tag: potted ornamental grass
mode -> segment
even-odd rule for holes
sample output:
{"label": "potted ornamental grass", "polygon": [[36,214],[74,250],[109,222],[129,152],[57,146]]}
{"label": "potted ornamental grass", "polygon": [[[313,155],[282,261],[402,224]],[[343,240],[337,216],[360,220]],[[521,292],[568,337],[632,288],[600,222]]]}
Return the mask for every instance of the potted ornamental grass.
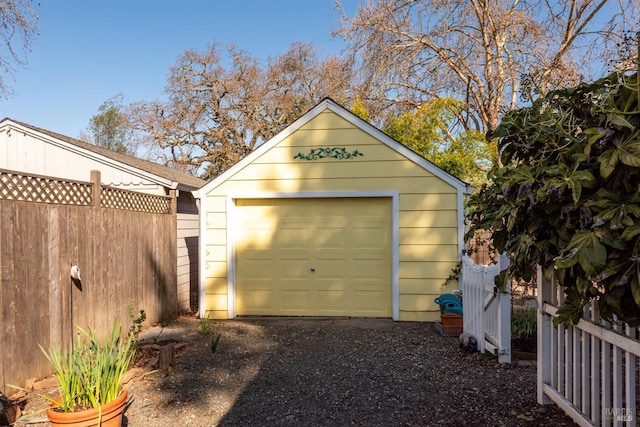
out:
{"label": "potted ornamental grass", "polygon": [[65,352],[60,347],[46,350],[40,345],[40,348],[53,366],[57,378],[60,397],[54,400],[47,409],[47,415],[52,426],[97,426],[120,427],[125,407],[127,392],[122,385],[123,376],[127,371],[135,353],[134,335],[129,333],[125,339],[121,339],[121,328],[118,322],[114,322],[110,336],[101,341],[93,330],[77,327],[80,337],[77,343],[72,343]]}

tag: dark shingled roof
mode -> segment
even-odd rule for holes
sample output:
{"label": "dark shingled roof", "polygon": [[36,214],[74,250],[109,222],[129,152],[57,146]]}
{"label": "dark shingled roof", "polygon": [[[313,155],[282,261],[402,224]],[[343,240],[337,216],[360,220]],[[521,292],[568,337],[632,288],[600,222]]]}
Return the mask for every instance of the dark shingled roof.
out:
{"label": "dark shingled roof", "polygon": [[60,134],[5,117],[0,123],[7,121],[11,121],[22,126],[65,142],[95,153],[113,160],[144,171],[172,181],[194,190],[203,186],[207,182],[194,176],[184,173],[172,168],[132,156],[120,153],[95,145],[88,143]]}

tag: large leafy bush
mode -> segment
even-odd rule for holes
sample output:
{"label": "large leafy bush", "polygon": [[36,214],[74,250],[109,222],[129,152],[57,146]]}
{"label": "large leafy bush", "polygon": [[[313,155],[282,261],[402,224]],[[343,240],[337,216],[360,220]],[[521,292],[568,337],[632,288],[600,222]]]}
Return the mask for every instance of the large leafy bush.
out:
{"label": "large leafy bush", "polygon": [[554,278],[565,288],[565,304],[560,308],[557,323],[578,322],[584,305],[595,299],[604,319],[613,320],[614,314],[621,321],[637,326],[640,322],[640,114],[638,108],[638,75],[615,73],[593,83],[551,92],[533,102],[530,107],[508,113],[490,137],[498,139],[498,147],[504,167],[495,166],[489,173],[490,184],[483,187],[471,197],[469,220],[473,225],[469,235],[480,229],[492,229],[495,248],[510,255],[512,265],[497,279],[502,287],[509,275],[530,280],[536,265],[540,265],[547,280]]}

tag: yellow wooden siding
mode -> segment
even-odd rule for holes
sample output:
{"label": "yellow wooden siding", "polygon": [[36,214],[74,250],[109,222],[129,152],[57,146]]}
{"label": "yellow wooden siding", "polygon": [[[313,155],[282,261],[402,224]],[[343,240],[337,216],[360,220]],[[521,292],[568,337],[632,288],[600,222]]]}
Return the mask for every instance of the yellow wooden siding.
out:
{"label": "yellow wooden siding", "polygon": [[[400,179],[418,177],[434,177],[423,169],[417,168],[405,161],[380,161],[348,159],[321,162],[302,160],[292,160],[288,163],[254,163],[245,170],[253,176],[270,176],[270,179],[282,180],[337,179],[343,178],[350,179],[363,177],[372,178],[382,178],[387,179],[391,176]],[[251,177],[244,176],[236,179],[251,179]],[[299,162],[306,162],[302,168]]]}
{"label": "yellow wooden siding", "polygon": [[299,128],[299,131],[312,130],[345,130],[356,129],[356,127],[341,117],[335,114],[329,110],[325,110],[317,116]]}
{"label": "yellow wooden siding", "polygon": [[458,250],[457,245],[439,245],[431,244],[409,245],[403,245],[405,244],[399,246],[399,257],[400,261],[417,262],[427,259],[431,261],[446,262],[456,261],[458,258]]}
{"label": "yellow wooden siding", "polygon": [[[207,245],[212,246],[211,253],[226,252],[227,194],[252,194],[267,193],[399,191],[399,306],[401,320],[436,321],[439,313],[433,299],[445,291],[442,285],[455,266],[458,258],[458,196],[457,189],[332,112],[328,111],[318,115],[306,124],[248,163],[235,169],[234,173],[207,194],[205,215],[208,228],[205,235]],[[226,316],[227,305],[226,290],[222,284],[221,269],[225,260],[218,259],[207,270],[207,307],[210,316]],[[357,150],[363,155],[349,159],[328,158],[310,161],[293,158],[299,153],[306,155],[312,148],[343,147],[350,153]]]}
{"label": "yellow wooden siding", "polygon": [[[451,227],[410,227],[401,227],[399,231],[400,237],[400,244],[422,244],[426,243],[434,245],[457,245],[457,228]],[[428,215],[427,211],[424,215]]]}
{"label": "yellow wooden siding", "polygon": [[[393,150],[390,154],[388,147],[380,145],[377,140],[370,138],[368,141],[358,140],[358,136],[362,133],[359,129],[354,129],[348,132],[343,132],[330,142],[330,146],[335,147],[344,147],[350,154],[356,149],[364,154],[363,155],[352,159],[341,160],[329,158],[321,161],[336,161],[359,162],[363,161],[370,162],[387,162],[391,163],[396,161],[405,162],[406,158]],[[311,149],[327,145],[326,137],[323,136],[319,143],[310,142],[316,138],[307,139],[301,138],[290,138],[284,141],[277,146],[257,157],[252,163],[261,164],[281,164],[284,159],[288,162],[293,161],[295,156],[300,153],[307,155]],[[305,145],[293,145],[293,141],[301,141],[300,143]],[[427,171],[422,169],[422,173],[431,174]],[[295,159],[296,162],[301,160]]]}
{"label": "yellow wooden siding", "polygon": [[400,210],[400,228],[430,228],[434,227],[441,228],[457,228],[457,215],[455,210],[436,210],[438,209],[433,207],[429,210],[422,210],[408,211]]}
{"label": "yellow wooden siding", "polygon": [[[299,172],[300,179],[281,180],[270,176],[259,180],[255,178],[260,175],[252,175],[252,169],[243,170],[242,176],[237,179],[231,179],[220,185],[216,190],[226,193],[249,192],[299,192],[322,191],[393,191],[399,188],[403,193],[416,194],[427,192],[444,194],[448,193],[455,194],[454,189],[446,183],[436,177],[387,177],[371,178],[365,177],[359,178],[331,177],[330,173],[327,178],[306,178],[303,165],[296,165],[301,168]],[[384,168],[384,165],[374,165],[370,168]]]}

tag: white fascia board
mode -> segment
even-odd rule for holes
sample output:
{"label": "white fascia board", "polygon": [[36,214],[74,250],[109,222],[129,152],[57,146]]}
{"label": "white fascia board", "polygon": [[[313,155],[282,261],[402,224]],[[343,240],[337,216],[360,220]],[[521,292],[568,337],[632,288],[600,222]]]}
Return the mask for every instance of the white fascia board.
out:
{"label": "white fascia board", "polygon": [[138,176],[160,185],[173,189],[177,188],[178,183],[170,180],[123,163],[75,145],[24,127],[12,121],[7,121],[4,127],[29,135],[51,145],[59,147],[65,150],[93,160],[115,169]]}
{"label": "white fascia board", "polygon": [[396,191],[388,191],[340,191],[318,192],[262,192],[258,191],[254,192],[233,192],[227,195],[227,198],[232,201],[239,199],[255,199],[278,198],[356,198],[379,197],[399,197],[399,193]]}

